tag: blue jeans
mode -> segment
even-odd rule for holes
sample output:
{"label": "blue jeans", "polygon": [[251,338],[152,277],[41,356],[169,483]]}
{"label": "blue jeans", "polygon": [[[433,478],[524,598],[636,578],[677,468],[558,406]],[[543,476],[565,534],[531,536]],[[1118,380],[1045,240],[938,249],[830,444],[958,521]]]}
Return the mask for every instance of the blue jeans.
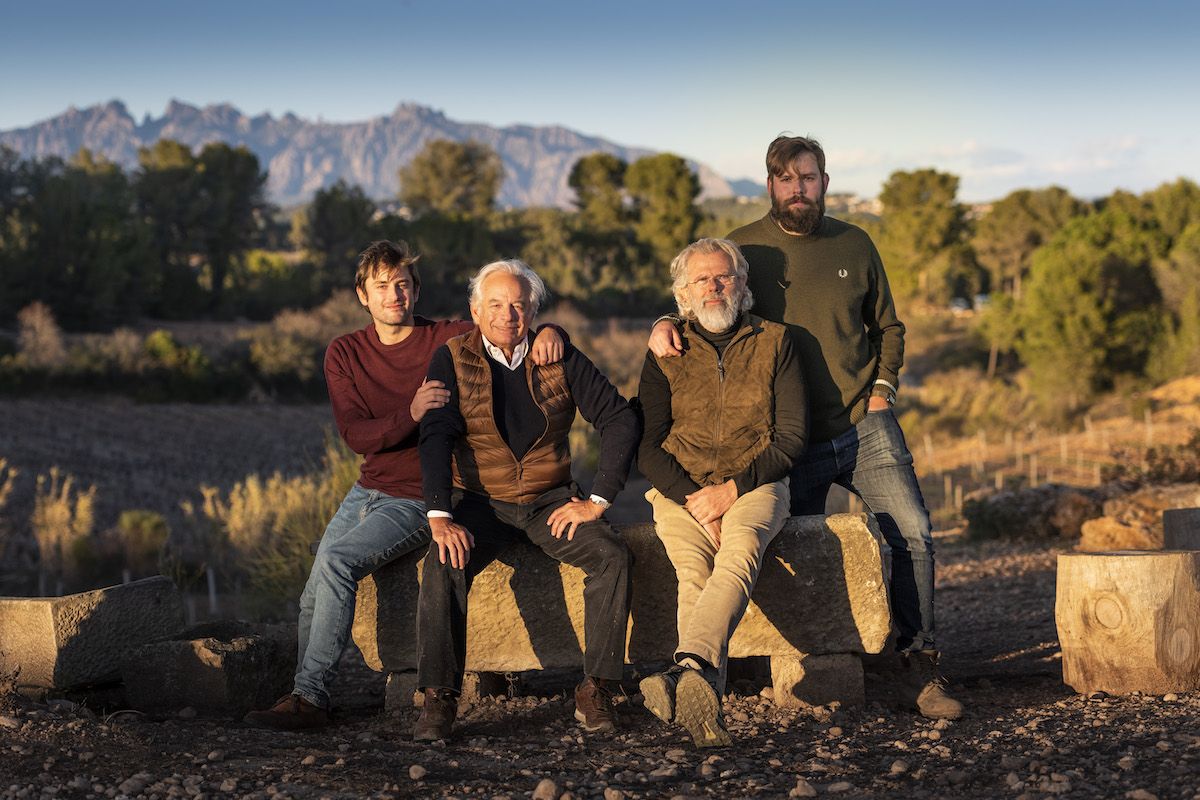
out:
{"label": "blue jeans", "polygon": [[856,494],[876,517],[882,533],[892,552],[891,605],[898,634],[897,651],[935,650],[934,595],[934,553],[930,519],[912,466],[913,460],[900,427],[891,410],[870,413],[854,427],[830,441],[809,445],[791,475],[792,515],[823,514],[829,488],[835,483]]}
{"label": "blue jeans", "polygon": [[394,497],[380,491],[366,489],[355,483],[323,533],[308,581],[301,597],[298,630],[298,663],[293,693],[326,710],[331,705],[327,688],[335,677],[339,659],[351,633],[358,581],[383,565],[411,551],[427,546],[431,538],[426,518],[426,506],[422,501]]}

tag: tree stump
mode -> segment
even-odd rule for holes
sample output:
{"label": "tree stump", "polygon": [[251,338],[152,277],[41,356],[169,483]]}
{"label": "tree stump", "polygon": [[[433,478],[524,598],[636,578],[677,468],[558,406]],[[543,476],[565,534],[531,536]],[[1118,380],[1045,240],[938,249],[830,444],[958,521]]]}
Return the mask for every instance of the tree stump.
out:
{"label": "tree stump", "polygon": [[1200,551],[1123,551],[1104,553],[1081,553],[1058,556],[1055,618],[1061,646],[1064,682],[1082,694],[1101,691],[1119,695],[1136,691],[1155,694],[1200,689]]}

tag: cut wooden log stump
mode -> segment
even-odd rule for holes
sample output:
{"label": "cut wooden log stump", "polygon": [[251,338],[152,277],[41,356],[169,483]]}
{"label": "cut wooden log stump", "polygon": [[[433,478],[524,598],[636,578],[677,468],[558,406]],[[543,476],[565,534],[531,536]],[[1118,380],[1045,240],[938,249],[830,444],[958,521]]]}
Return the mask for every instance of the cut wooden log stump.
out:
{"label": "cut wooden log stump", "polygon": [[1077,553],[1058,556],[1055,617],[1061,646],[1064,682],[1080,693],[1102,691],[1114,694],[1190,691],[1200,688],[1200,551],[1122,551],[1103,553]]}

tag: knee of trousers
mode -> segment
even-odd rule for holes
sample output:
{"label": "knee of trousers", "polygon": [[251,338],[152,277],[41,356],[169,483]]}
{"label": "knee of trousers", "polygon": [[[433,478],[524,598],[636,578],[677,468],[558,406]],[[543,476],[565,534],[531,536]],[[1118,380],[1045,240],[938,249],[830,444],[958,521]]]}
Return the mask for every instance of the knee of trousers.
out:
{"label": "knee of trousers", "polygon": [[719,556],[714,564],[713,577],[723,576],[725,580],[733,579],[747,586],[753,586],[761,567],[761,560],[756,553],[747,553],[734,554],[724,558]]}
{"label": "knee of trousers", "polygon": [[619,535],[609,532],[608,526],[591,532],[582,526],[576,533],[577,538],[581,534],[587,537],[589,548],[586,555],[586,559],[592,572],[612,570],[627,571],[631,569],[633,557],[627,545]]}
{"label": "knee of trousers", "polygon": [[889,545],[894,549],[901,548],[913,553],[932,554],[933,550],[932,527],[928,514],[921,508],[893,508],[876,514],[882,532]]}
{"label": "knee of trousers", "polygon": [[448,558],[444,563],[440,560],[436,543],[431,545],[424,558],[421,577],[421,586],[452,583],[454,573],[462,571],[453,567]]}
{"label": "knee of trousers", "polygon": [[314,561],[308,584],[305,591],[316,582],[320,584],[355,587],[356,581],[353,576],[353,563],[335,548],[326,550],[319,551]]}

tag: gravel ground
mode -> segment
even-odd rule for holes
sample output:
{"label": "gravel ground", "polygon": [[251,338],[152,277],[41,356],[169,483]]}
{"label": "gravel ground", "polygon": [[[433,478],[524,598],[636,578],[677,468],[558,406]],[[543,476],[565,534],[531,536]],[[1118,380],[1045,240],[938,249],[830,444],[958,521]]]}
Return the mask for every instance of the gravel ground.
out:
{"label": "gravel ground", "polygon": [[766,687],[742,679],[725,702],[726,717],[736,744],[716,752],[694,750],[681,731],[667,729],[640,706],[637,694],[622,701],[624,728],[613,736],[583,736],[573,720],[569,675],[527,678],[521,697],[482,701],[461,712],[455,741],[432,747],[410,742],[415,709],[388,715],[373,707],[342,712],[338,726],[318,733],[284,734],[254,730],[235,722],[189,714],[163,719],[59,701],[10,707],[0,715],[0,798],[79,797],[378,797],[585,798],[877,796],[1034,798],[1046,795],[1138,799],[1200,797],[1200,693],[1159,696],[1081,697],[1062,684],[1053,614],[1055,551],[1037,543],[967,543],[954,533],[939,535],[939,623],[950,690],[968,705],[968,715],[955,722],[926,720],[891,703],[886,676],[869,676],[865,708],[775,709]]}

